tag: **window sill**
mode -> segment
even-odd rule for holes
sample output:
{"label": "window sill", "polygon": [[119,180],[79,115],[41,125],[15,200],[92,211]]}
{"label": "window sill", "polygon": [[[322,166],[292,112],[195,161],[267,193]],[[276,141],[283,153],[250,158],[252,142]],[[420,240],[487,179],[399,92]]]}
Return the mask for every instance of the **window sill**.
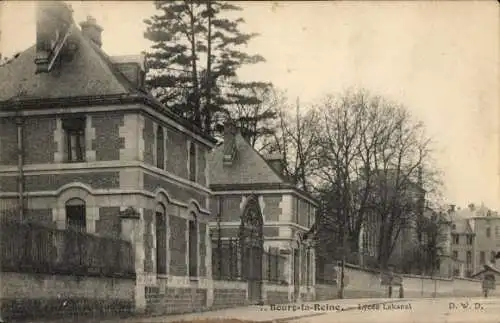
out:
{"label": "window sill", "polygon": [[199,277],[190,276],[189,279],[191,282],[198,282],[199,281]]}
{"label": "window sill", "polygon": [[157,278],[164,279],[168,279],[168,275],[166,274],[157,274]]}

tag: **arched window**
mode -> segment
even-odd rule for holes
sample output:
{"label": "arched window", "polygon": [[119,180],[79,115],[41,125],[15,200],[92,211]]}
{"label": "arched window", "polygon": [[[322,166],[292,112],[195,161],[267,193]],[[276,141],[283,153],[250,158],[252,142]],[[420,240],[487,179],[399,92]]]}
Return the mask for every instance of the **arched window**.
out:
{"label": "arched window", "polygon": [[165,208],[163,204],[158,204],[156,210],[155,218],[156,222],[156,262],[157,274],[167,274],[167,246],[166,223],[166,215]]}
{"label": "arched window", "polygon": [[197,158],[196,146],[194,142],[190,142],[189,145],[189,180],[193,182],[196,182]]}
{"label": "arched window", "polygon": [[157,162],[157,167],[161,169],[164,169],[165,152],[164,149],[164,131],[162,127],[158,126],[157,130],[156,139]]}
{"label": "arched window", "polygon": [[82,232],[86,232],[86,217],[85,202],[78,198],[74,198],[67,201],[65,205],[66,216],[67,226],[68,229],[77,231]]}
{"label": "arched window", "polygon": [[188,240],[189,248],[188,250],[189,254],[189,277],[198,277],[198,226],[196,214],[191,211],[190,216],[188,223],[188,232],[189,242]]}

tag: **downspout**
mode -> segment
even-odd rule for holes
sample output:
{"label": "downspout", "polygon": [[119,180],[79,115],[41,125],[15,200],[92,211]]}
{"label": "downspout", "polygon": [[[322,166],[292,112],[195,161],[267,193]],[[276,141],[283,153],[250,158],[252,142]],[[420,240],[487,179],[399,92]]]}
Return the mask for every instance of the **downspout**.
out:
{"label": "downspout", "polygon": [[17,128],[17,141],[18,163],[18,211],[20,222],[24,222],[24,172],[23,168],[24,164],[24,155],[23,132],[23,119],[21,115],[19,109],[15,117],[15,121]]}

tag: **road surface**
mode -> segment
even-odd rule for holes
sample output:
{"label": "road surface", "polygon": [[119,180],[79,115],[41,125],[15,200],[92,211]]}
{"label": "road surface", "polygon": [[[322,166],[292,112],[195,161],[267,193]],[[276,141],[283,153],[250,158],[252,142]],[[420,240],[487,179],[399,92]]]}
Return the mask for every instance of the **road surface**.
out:
{"label": "road surface", "polygon": [[288,322],[292,323],[393,323],[464,323],[468,322],[479,323],[500,323],[500,298],[441,298],[437,299],[409,299],[391,303],[369,306],[361,304],[356,308],[355,301],[351,303],[351,309],[338,311],[334,300],[329,303],[331,310],[324,311],[322,315],[301,318]]}

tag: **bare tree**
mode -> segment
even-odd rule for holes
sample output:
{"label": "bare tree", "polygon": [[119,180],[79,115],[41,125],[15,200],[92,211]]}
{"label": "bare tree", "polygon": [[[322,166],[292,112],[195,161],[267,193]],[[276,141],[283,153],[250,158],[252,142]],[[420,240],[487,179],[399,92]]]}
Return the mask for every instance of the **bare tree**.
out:
{"label": "bare tree", "polygon": [[319,166],[316,172],[329,192],[329,198],[335,202],[325,215],[325,222],[337,223],[340,228],[342,250],[344,254],[358,251],[361,230],[369,218],[375,225],[371,227],[378,240],[377,247],[378,261],[381,268],[387,268],[392,253],[402,240],[401,234],[410,236],[415,225],[415,217],[423,211],[425,197],[425,187],[432,186],[433,166],[427,162],[430,156],[430,140],[426,137],[423,124],[415,121],[405,107],[376,96],[372,96],[364,91],[350,91],[339,97],[327,97],[320,108],[322,120],[316,127],[320,129],[320,143]]}
{"label": "bare tree", "polygon": [[295,113],[290,113],[294,109],[287,103],[285,95],[281,94],[277,101],[280,103],[279,110],[279,115],[274,136],[266,145],[265,151],[269,153],[278,153],[283,156],[286,176],[299,187],[304,190],[310,192],[313,186],[312,183],[314,172],[317,168],[318,154],[319,133],[316,126],[319,121],[319,115],[318,110],[312,107],[302,110],[298,98],[295,107]]}

